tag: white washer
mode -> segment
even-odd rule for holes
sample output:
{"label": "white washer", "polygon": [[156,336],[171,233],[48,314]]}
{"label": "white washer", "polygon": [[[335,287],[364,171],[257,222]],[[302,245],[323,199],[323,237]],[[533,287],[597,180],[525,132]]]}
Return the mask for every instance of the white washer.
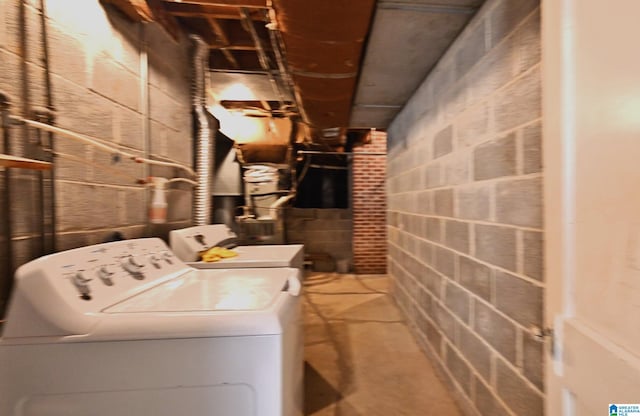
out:
{"label": "white washer", "polygon": [[297,416],[302,415],[302,380],[303,364],[299,270],[289,268],[215,270],[196,270],[179,261],[160,239],[140,239],[121,241],[76,249],[47,256],[24,265],[16,273],[16,282],[0,344],[0,416],[128,416]]}
{"label": "white washer", "polygon": [[192,267],[203,269],[251,268],[286,267],[292,267],[302,269],[304,260],[304,246],[300,244],[235,246],[233,250],[238,253],[238,256],[208,263],[199,260],[199,253],[217,245],[223,246],[236,240],[237,236],[225,224],[213,224],[211,225],[197,226],[171,231],[169,237],[171,248],[178,257]]}

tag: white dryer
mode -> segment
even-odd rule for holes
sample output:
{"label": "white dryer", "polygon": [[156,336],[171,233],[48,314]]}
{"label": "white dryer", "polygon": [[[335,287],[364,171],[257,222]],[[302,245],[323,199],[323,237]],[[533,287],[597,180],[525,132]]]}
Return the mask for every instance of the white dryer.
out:
{"label": "white dryer", "polygon": [[[272,245],[254,245],[236,246],[237,236],[224,224],[207,225],[190,227],[171,231],[169,237],[170,246],[175,254],[188,265],[201,269],[245,268],[292,267],[302,269],[304,260],[304,246],[300,244]],[[221,261],[208,263],[199,260],[199,253],[215,246],[231,246],[238,256],[220,260]]]}
{"label": "white dryer", "polygon": [[299,269],[288,268],[213,270],[197,270],[184,265],[160,239],[140,239],[114,242],[76,249],[47,256],[24,265],[16,272],[16,282],[0,344],[0,414],[4,416],[277,416],[302,416],[303,359],[299,294],[300,288]]}

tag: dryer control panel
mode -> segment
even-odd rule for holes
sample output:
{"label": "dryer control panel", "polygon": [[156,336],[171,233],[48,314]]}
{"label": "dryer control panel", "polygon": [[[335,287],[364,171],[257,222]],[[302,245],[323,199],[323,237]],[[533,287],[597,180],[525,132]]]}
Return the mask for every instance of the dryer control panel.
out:
{"label": "dryer control panel", "polygon": [[199,253],[217,245],[224,246],[231,244],[230,248],[237,243],[237,235],[224,224],[213,224],[209,225],[197,226],[171,231],[169,236],[171,248],[180,259],[187,262],[193,262],[199,260]]}
{"label": "dryer control panel", "polygon": [[146,238],[111,242],[64,251],[39,258],[20,267],[16,272],[14,289],[7,314],[7,323],[2,336],[49,336],[81,334],[92,326],[93,317],[112,305],[191,270],[188,266],[178,259],[162,240],[157,238]]}

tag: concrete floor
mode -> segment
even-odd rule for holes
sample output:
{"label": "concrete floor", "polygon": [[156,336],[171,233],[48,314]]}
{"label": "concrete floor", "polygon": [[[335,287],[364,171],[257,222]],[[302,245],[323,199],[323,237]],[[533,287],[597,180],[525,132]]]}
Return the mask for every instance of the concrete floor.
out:
{"label": "concrete floor", "polygon": [[461,415],[446,388],[436,376],[431,364],[420,350],[388,292],[390,280],[384,276],[365,276],[325,273],[310,273],[305,280],[304,310],[305,324],[305,415],[322,416],[427,416],[432,415],[456,416]]}

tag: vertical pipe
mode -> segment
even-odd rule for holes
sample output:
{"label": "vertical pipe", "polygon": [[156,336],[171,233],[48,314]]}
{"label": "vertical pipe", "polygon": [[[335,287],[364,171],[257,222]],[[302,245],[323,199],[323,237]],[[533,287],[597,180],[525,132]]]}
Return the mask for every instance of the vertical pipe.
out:
{"label": "vertical pipe", "polygon": [[209,52],[208,46],[199,36],[191,35],[190,37],[194,44],[193,61],[192,100],[195,134],[195,161],[198,183],[194,195],[194,205],[193,220],[195,225],[205,225],[211,222],[212,200],[211,187],[212,180],[213,142],[211,121],[216,122],[210,119],[205,107],[206,103],[205,90]]}
{"label": "vertical pipe", "polygon": [[[49,181],[49,206],[46,205],[44,178],[44,172],[40,172],[41,190],[41,196],[43,204],[43,220],[48,207],[49,213],[49,234],[50,238],[46,246],[46,229],[43,223],[43,250],[45,255],[56,251],[56,214],[55,171],[55,164],[52,163],[51,169],[48,173]],[[43,64],[45,71],[46,105],[49,115],[49,119],[45,121],[49,124],[54,124],[55,107],[53,103],[53,92],[49,53],[48,33],[45,0],[40,0],[40,6],[39,10],[41,23]],[[48,132],[47,135],[47,143],[41,146],[48,146],[51,155],[49,161],[54,162],[55,146],[53,133]]]}
{"label": "vertical pipe", "polygon": [[[140,24],[140,30],[139,34],[140,44],[139,62],[140,80],[141,111],[143,118],[143,153],[145,158],[150,158],[151,148],[150,126],[151,120],[149,96],[150,98],[149,85],[149,62],[146,24]],[[150,165],[145,163],[143,166],[143,177],[146,178],[152,175]],[[144,192],[144,207],[149,207],[151,202],[150,197],[148,192]],[[147,227],[151,226],[149,217],[147,220]]]}
{"label": "vertical pipe", "polygon": [[[5,281],[0,287],[2,290],[0,294],[0,321],[3,320],[9,296],[13,282],[13,261],[12,230],[11,223],[12,219],[10,202],[11,188],[11,182],[10,169],[5,167],[3,176],[4,186],[4,193],[2,197],[4,215],[2,221],[2,234],[5,239],[5,267],[0,278]],[[10,102],[7,96],[0,92],[0,124],[3,134],[3,153],[10,154],[11,147],[10,138],[10,121],[9,116]]]}

